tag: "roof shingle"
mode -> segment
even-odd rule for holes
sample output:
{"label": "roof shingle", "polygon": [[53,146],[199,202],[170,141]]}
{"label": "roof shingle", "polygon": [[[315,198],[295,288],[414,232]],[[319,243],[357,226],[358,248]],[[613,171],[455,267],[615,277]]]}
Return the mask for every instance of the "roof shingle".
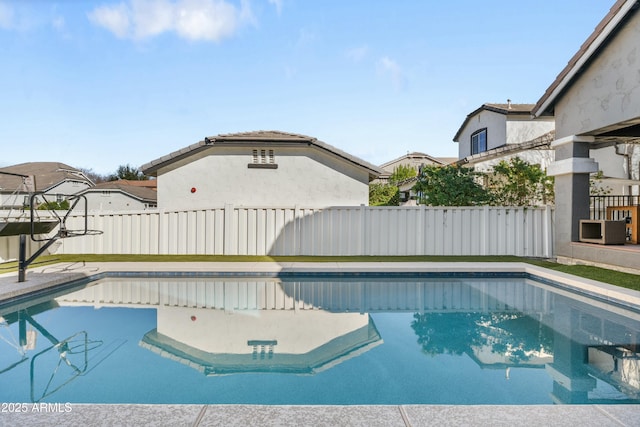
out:
{"label": "roof shingle", "polygon": [[[66,180],[85,182],[92,187],[93,182],[80,170],[59,162],[29,162],[0,168],[0,171],[29,176],[34,176],[36,183],[35,191],[46,191],[52,187]],[[22,177],[0,174],[0,191],[6,192],[8,191],[12,192],[22,186]]]}

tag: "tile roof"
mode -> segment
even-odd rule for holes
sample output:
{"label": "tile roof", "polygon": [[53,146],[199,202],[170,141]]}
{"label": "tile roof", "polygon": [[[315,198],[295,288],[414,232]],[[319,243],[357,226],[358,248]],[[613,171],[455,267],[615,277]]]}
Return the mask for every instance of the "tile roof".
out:
{"label": "tile roof", "polygon": [[115,181],[121,184],[123,184],[132,186],[150,188],[156,190],[157,190],[157,180],[153,179],[143,180],[127,180],[122,179]]}
{"label": "tile roof", "polygon": [[464,121],[456,133],[453,139],[454,142],[458,142],[460,135],[471,119],[482,111],[491,111],[499,114],[510,115],[530,115],[535,104],[516,104],[510,103],[504,104],[490,103],[486,103],[467,115]]}
{"label": "tile roof", "polygon": [[79,194],[83,194],[97,192],[101,192],[105,190],[112,190],[118,192],[124,193],[134,198],[144,202],[157,202],[157,191],[151,188],[137,185],[129,184],[133,181],[119,180],[117,181],[110,181],[97,184],[92,188],[86,189]]}
{"label": "tile roof", "polygon": [[433,157],[425,153],[419,152],[411,152],[390,161],[386,162],[379,167],[383,168],[391,164],[395,163],[404,159],[414,158],[423,159],[427,159],[433,162],[438,164],[442,164],[440,159]]}
{"label": "tile roof", "polygon": [[640,5],[640,0],[618,0],[596,27],[592,34],[587,38],[580,48],[548,88],[532,110],[532,114],[538,117],[546,113],[553,113],[555,102],[571,85],[573,81],[590,61],[596,57],[604,46],[616,33],[620,28],[626,17],[630,16],[638,10]]}
{"label": "tile roof", "polygon": [[[5,172],[29,176],[35,176],[36,184],[35,191],[45,191],[64,181],[69,180],[83,182],[93,185],[93,182],[80,170],[59,162],[29,162],[0,168],[0,172]],[[0,174],[0,191],[5,192],[12,192],[21,187],[23,182],[22,177]]]}
{"label": "tile roof", "polygon": [[309,136],[272,130],[261,130],[258,131],[224,134],[204,138],[203,140],[191,145],[142,165],[140,169],[147,175],[153,175],[160,168],[174,162],[188,157],[212,146],[219,145],[250,145],[257,142],[276,144],[298,144],[308,146],[312,146],[342,158],[358,166],[368,170],[370,178],[375,178],[384,172],[381,169],[374,165],[317,139]]}
{"label": "tile roof", "polygon": [[485,103],[481,109],[497,112],[503,114],[515,114],[530,113],[535,104],[517,104],[509,103],[505,104],[493,103]]}
{"label": "tile roof", "polygon": [[456,162],[458,159],[458,157],[438,157],[437,159],[444,165],[449,165]]}

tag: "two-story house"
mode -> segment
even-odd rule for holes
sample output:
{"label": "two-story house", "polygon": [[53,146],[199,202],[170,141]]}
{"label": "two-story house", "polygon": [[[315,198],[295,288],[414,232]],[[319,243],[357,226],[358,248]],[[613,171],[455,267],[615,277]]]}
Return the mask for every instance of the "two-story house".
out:
{"label": "two-story house", "polygon": [[[637,270],[640,263],[640,252],[623,248],[580,243],[580,220],[588,220],[594,211],[590,205],[590,174],[611,169],[624,172],[625,185],[631,193],[637,194],[640,183],[638,172],[640,158],[640,0],[618,0],[548,88],[532,110],[535,118],[556,117],[556,134],[551,146],[555,151],[555,160],[548,169],[548,174],[555,176],[556,209],[555,218],[555,243],[558,259],[604,264]],[[637,233],[639,215],[632,215],[639,209],[637,199],[628,195],[621,199],[626,206],[631,224]]]}
{"label": "two-story house", "polygon": [[95,185],[92,181],[80,170],[59,162],[29,162],[0,168],[0,175],[0,209],[12,209],[21,208],[29,204],[30,193],[37,192],[42,192],[47,201],[54,202],[60,202],[68,195],[76,194]]}
{"label": "two-story house", "polygon": [[531,114],[534,104],[515,104],[508,100],[507,104],[499,104],[487,103],[472,112],[467,116],[452,140],[458,144],[458,164],[462,164],[481,172],[491,171],[493,166],[502,160],[507,160],[516,156],[532,164],[540,164],[544,170],[553,160],[553,152],[548,145],[553,139],[553,132],[556,124],[553,117],[542,117],[534,119]]}

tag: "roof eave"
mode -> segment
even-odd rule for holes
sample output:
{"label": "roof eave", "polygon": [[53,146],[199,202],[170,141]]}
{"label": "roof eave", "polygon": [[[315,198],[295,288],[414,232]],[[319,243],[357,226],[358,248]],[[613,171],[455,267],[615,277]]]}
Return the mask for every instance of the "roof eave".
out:
{"label": "roof eave", "polygon": [[206,137],[201,141],[152,161],[141,166],[140,169],[145,175],[156,176],[159,169],[170,164],[188,157],[199,151],[218,144],[230,144],[228,145],[262,142],[278,142],[284,145],[305,143],[330,153],[367,170],[369,175],[369,180],[375,179],[383,173],[383,170],[374,165],[362,160],[314,138],[297,135],[289,135],[284,134],[275,138],[272,136],[256,136],[248,135],[237,136],[231,135],[227,136],[223,135],[219,136]]}
{"label": "roof eave", "polygon": [[145,175],[152,176],[157,176],[157,171],[167,165],[191,156],[196,152],[205,149],[213,144],[207,137],[206,139],[178,150],[147,163],[141,166],[140,169]]}
{"label": "roof eave", "polygon": [[531,112],[534,117],[539,117],[546,114],[550,114],[558,98],[569,86],[582,69],[592,58],[606,42],[624,20],[629,12],[637,6],[639,0],[619,0],[610,10],[574,56],[570,59],[566,67],[560,72],[558,76],[545,92],[545,93],[536,104]]}

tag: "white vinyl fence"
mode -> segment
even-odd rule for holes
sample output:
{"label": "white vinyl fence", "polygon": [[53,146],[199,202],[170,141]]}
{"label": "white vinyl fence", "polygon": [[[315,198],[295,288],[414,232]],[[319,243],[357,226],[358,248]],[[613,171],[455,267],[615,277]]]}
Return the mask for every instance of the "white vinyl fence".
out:
{"label": "white vinyl fence", "polygon": [[[103,234],[62,239],[50,251],[61,254],[209,254],[232,255],[512,255],[532,257],[551,257],[553,253],[553,217],[551,208],[459,207],[375,207],[363,206],[310,209],[296,207],[286,208],[252,208],[227,205],[221,208],[172,212],[144,211],[121,213],[89,213],[88,228],[103,231]],[[68,229],[83,229],[84,217],[72,217],[68,223]]]}

